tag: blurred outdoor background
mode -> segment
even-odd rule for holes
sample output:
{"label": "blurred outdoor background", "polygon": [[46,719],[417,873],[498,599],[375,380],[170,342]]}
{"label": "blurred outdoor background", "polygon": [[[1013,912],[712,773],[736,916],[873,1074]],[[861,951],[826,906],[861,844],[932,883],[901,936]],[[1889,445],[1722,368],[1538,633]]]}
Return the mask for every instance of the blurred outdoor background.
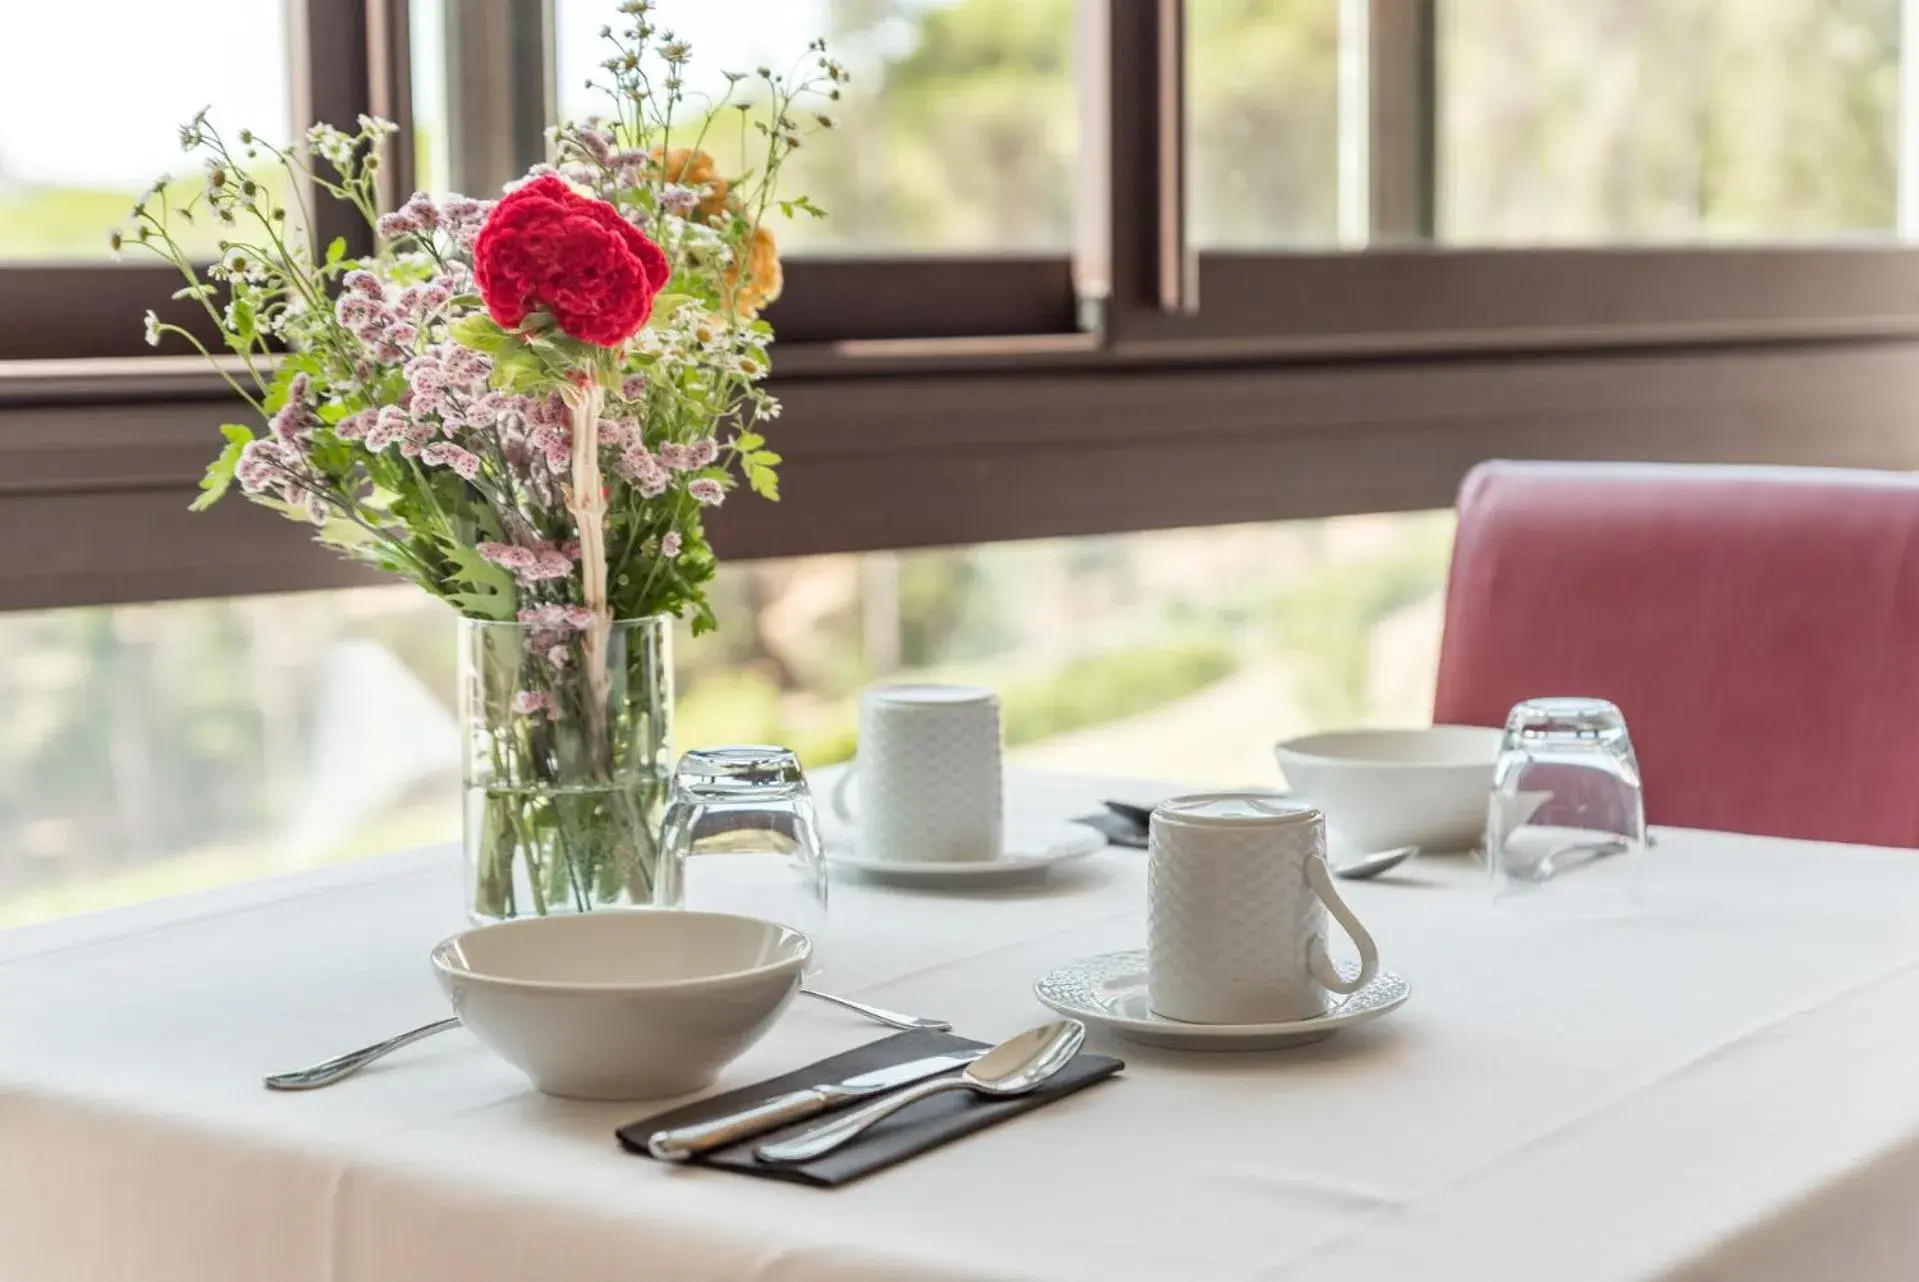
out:
{"label": "blurred outdoor background", "polygon": [[[791,743],[815,766],[849,754],[859,686],[907,673],[983,683],[1002,692],[1013,761],[1218,786],[1271,780],[1273,739],[1348,722],[1421,723],[1429,714],[1451,516],[1417,513],[728,566],[714,594],[720,633],[680,644],[679,747],[747,740]],[[401,587],[0,616],[0,925],[458,836],[453,630],[441,607]],[[1899,0],[1446,0],[1442,7],[1439,238],[1455,246],[1855,237],[1896,232]],[[789,251],[823,253],[1069,249],[1074,231],[1077,140],[1073,0],[666,0],[665,19],[695,45],[695,90],[827,36],[856,75],[836,132],[800,152],[793,181],[833,217],[779,229]],[[172,127],[211,100],[217,123],[285,136],[288,85],[257,52],[286,41],[280,6],[267,0],[172,0],[163,22],[132,0],[76,0],[17,15],[17,49],[85,41],[98,62],[81,83],[56,59],[17,58],[0,81],[0,259],[98,258],[135,193],[177,160]],[[1286,250],[1340,244],[1340,24],[1336,0],[1195,0],[1190,40],[1195,213],[1202,243]],[[444,186],[443,8],[415,0],[414,67],[423,183]],[[559,0],[559,105],[567,117],[596,110],[586,87],[614,0]],[[89,32],[137,23],[141,41],[92,41]],[[218,76],[172,76],[166,68],[218,61]]]}

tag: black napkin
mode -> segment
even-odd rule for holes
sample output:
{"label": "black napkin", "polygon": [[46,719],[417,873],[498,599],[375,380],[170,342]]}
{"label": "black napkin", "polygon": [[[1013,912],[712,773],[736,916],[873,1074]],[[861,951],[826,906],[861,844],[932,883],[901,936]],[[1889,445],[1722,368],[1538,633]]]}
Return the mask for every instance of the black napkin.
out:
{"label": "black napkin", "polygon": [[1148,829],[1132,819],[1110,811],[1103,811],[1098,813],[1077,818],[1073,821],[1093,828],[1105,837],[1109,845],[1137,849],[1146,849],[1148,845]]}
{"label": "black napkin", "polygon": [[[1111,1057],[1081,1053],[1043,1087],[1023,1096],[995,1099],[967,1091],[948,1091],[905,1108],[837,1150],[806,1163],[790,1165],[760,1164],[752,1154],[756,1146],[772,1139],[789,1137],[823,1120],[823,1115],[781,1130],[763,1134],[694,1159],[695,1163],[781,1180],[824,1187],[841,1185],[973,1132],[1044,1105],[1118,1072],[1124,1064]],[[983,1044],[946,1033],[921,1030],[897,1034],[821,1061],[797,1071],[693,1103],[619,1128],[615,1135],[626,1150],[648,1157],[647,1140],[658,1131],[708,1120],[794,1090],[838,1082],[850,1076],[930,1056],[981,1048]]]}

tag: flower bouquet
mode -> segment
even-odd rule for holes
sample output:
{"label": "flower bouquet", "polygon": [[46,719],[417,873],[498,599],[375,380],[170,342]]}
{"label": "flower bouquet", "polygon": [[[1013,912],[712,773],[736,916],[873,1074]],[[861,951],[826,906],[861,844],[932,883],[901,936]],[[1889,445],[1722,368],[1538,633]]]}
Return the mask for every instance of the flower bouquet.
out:
{"label": "flower bouquet", "polygon": [[[265,428],[230,423],[194,507],[206,507],[231,489],[316,528],[316,538],[355,559],[414,581],[460,613],[469,909],[480,920],[651,901],[670,752],[670,619],[687,617],[696,633],[714,626],[704,591],[716,568],[701,517],[739,485],[776,500],[778,461],[758,429],[779,407],[762,388],[773,331],[757,314],[782,287],[769,211],[820,216],[807,200],[775,198],[782,161],[830,117],[801,110],[808,98],[837,99],[845,73],[817,41],[794,73],[729,74],[717,98],[686,90],[687,45],[655,27],[648,0],[627,0],[622,31],[604,30],[610,116],[553,130],[554,164],[540,166],[494,201],[416,194],[391,213],[376,208],[379,152],[394,126],[362,116],[354,133],[316,125],[300,147],[280,148],[243,130],[230,143],[201,114],[181,129],[183,148],[205,162],[191,195],[164,178],[134,207],[132,226],[113,239],[163,255],[187,280],[177,295],[206,309],[227,351],[216,356],[189,330],[147,313],[149,342],[179,337],[209,356]],[[375,229],[378,251],[354,259],[342,238],[317,251],[294,226],[311,226],[305,190],[351,204]],[[738,178],[723,176],[704,141],[716,129],[753,141],[757,164]],[[221,258],[200,268],[174,238],[177,224],[217,223]],[[265,172],[282,166],[294,181],[283,199]]]}

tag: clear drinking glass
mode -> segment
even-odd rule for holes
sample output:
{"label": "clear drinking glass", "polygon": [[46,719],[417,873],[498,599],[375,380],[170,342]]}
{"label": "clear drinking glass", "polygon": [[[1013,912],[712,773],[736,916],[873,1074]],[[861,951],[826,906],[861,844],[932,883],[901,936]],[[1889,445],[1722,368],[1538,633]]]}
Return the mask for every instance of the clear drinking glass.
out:
{"label": "clear drinking glass", "polygon": [[828,886],[814,803],[795,753],[774,745],[747,745],[700,749],[683,754],[676,769],[663,826],[661,863],[654,896],[655,906],[739,914],[775,921],[808,934],[815,942],[810,974],[818,971],[822,955]]}
{"label": "clear drinking glass", "polygon": [[1510,712],[1496,766],[1488,816],[1486,851],[1496,893],[1538,884],[1601,859],[1641,853],[1647,845],[1640,772],[1622,713],[1611,702],[1594,698],[1557,697],[1525,700]]}

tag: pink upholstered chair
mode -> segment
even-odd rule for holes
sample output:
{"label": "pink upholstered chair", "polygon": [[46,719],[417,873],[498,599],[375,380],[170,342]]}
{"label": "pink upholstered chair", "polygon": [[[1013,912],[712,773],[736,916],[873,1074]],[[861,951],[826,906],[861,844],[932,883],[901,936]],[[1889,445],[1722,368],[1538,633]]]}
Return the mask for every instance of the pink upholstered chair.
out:
{"label": "pink upholstered chair", "polygon": [[1590,695],[1611,699],[1624,711],[1641,762],[1649,822],[1802,838],[1919,847],[1919,477],[1818,469],[1493,462],[1478,466],[1462,483],[1434,720],[1498,726],[1518,699],[1536,695]]}

